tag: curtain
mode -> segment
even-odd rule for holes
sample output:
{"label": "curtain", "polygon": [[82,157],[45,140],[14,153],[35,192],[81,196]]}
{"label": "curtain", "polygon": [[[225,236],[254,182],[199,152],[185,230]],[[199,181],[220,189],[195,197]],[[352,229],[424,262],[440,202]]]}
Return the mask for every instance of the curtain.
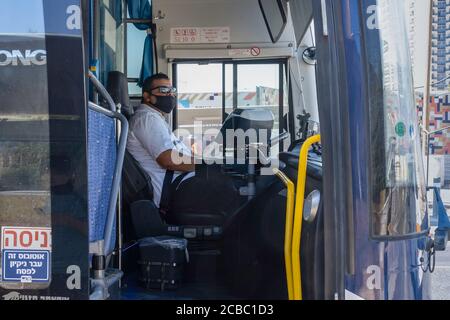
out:
{"label": "curtain", "polygon": [[113,9],[114,17],[116,21],[116,28],[117,28],[121,25],[122,21],[122,0],[114,0],[113,5]]}
{"label": "curtain", "polygon": [[[144,48],[142,65],[138,84],[141,88],[145,79],[153,74],[153,48],[152,44],[153,42],[152,35],[149,34],[145,41]],[[151,0],[128,0],[128,9],[129,15],[131,19],[152,19]],[[151,26],[150,24],[140,23],[134,23],[134,26],[140,30],[148,30]]]}

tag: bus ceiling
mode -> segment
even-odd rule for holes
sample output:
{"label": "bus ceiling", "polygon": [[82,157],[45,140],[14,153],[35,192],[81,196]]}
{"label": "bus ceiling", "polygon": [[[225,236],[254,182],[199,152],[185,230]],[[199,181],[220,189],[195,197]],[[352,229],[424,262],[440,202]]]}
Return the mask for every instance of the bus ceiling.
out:
{"label": "bus ceiling", "polygon": [[[154,56],[154,67],[149,65],[144,76],[148,76],[150,72],[169,71],[168,63],[172,60],[187,59],[191,60],[214,59],[245,60],[279,58],[292,58],[297,56],[297,50],[303,41],[310,36],[307,32],[311,25],[313,13],[311,0],[288,1],[284,0],[249,0],[245,1],[235,0],[154,0],[150,1],[126,0],[115,2],[100,13],[102,5],[95,1],[90,2],[84,0],[84,7],[89,7],[94,24],[90,32],[90,57],[96,63],[107,53],[110,57],[122,55],[120,47],[121,37],[112,32],[114,23],[125,22],[124,45],[126,47],[138,38],[145,39],[144,56]],[[124,49],[125,61],[135,55],[132,50],[143,50],[141,43]],[[100,46],[101,37],[112,49],[105,53]],[[144,34],[146,28],[151,36],[146,38]],[[103,37],[100,28],[107,28]],[[100,75],[100,81],[106,80],[104,75]],[[134,40],[127,38],[133,33]],[[153,37],[154,48],[150,48],[152,40]],[[92,66],[91,70],[95,72],[96,66]],[[100,66],[100,71],[108,66]],[[124,71],[127,75],[127,62]],[[150,57],[147,61],[153,61]]]}
{"label": "bus ceiling", "polygon": [[287,0],[258,0],[269,34],[273,43],[276,43],[282,35],[288,22],[288,13],[290,12],[293,24],[292,24],[297,42],[297,47],[299,46],[312,21],[313,15],[312,0],[298,0],[289,2],[289,10]]}
{"label": "bus ceiling", "polygon": [[[200,1],[158,0],[152,0],[153,19],[156,29],[156,44],[160,70],[167,70],[167,63],[172,59],[239,59],[284,58],[293,57],[301,39],[296,39],[296,35],[304,34],[310,25],[312,14],[300,11],[304,8],[312,8],[311,4],[294,4],[295,12],[301,12],[293,16],[303,18],[306,13],[306,17],[303,23],[298,24],[304,31],[297,31],[298,27],[294,28],[287,10],[286,1],[280,2],[281,7],[278,13],[278,21],[272,22],[272,13],[262,14],[266,1],[259,4],[258,0],[243,1],[237,0],[204,0]],[[274,35],[267,31],[267,25],[274,25],[278,25],[278,30],[273,31]],[[275,44],[272,40],[277,40]]]}

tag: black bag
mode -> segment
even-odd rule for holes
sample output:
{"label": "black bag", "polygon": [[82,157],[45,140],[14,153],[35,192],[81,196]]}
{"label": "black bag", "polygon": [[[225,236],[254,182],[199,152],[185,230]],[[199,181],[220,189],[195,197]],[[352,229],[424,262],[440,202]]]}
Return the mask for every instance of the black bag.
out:
{"label": "black bag", "polygon": [[182,281],[185,265],[188,259],[187,250],[187,240],[165,236],[146,238],[139,241],[140,260],[137,262],[140,266],[140,281],[143,286],[148,289],[171,290],[177,289]]}

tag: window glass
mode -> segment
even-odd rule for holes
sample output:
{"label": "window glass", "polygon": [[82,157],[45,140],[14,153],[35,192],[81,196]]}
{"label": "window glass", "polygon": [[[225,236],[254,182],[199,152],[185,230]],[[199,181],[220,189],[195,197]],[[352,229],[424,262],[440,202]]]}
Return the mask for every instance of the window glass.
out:
{"label": "window glass", "polygon": [[142,88],[138,86],[137,82],[130,82],[128,83],[128,87],[129,95],[132,96],[141,96],[142,94]]}
{"label": "window glass", "polygon": [[[242,109],[251,108],[265,108],[271,111],[275,119],[273,130],[271,134],[273,138],[279,135],[280,125],[280,100],[279,80],[280,64],[269,64],[265,63],[255,64],[212,63],[207,65],[191,64],[177,64],[178,110],[178,128],[181,132],[181,136],[192,146],[201,136],[201,130],[203,130],[203,147],[207,146],[216,136],[218,131],[221,127],[225,117],[232,112],[234,107]],[[287,122],[288,108],[289,103],[287,81],[283,83],[284,93],[283,114],[287,118],[281,119],[283,128]],[[289,147],[282,144],[274,146],[272,154],[277,155],[278,151]],[[237,76],[237,91],[234,92],[234,80]],[[233,74],[236,67],[237,75]],[[222,102],[225,96],[225,103]]]}
{"label": "window glass", "polygon": [[272,137],[277,136],[279,133],[280,124],[279,113],[279,99],[280,91],[279,76],[280,68],[279,64],[243,64],[238,66],[238,108],[266,108],[271,110],[275,119]]}
{"label": "window glass", "polygon": [[127,78],[139,78],[141,70],[143,55],[145,41],[147,34],[145,30],[140,30],[135,27],[133,23],[128,23],[127,26]]}
{"label": "window glass", "polygon": [[403,3],[396,0],[367,0],[364,5],[375,5],[377,17],[366,25],[366,52],[368,60],[370,103],[371,152],[372,205],[371,224],[372,236],[376,238],[396,238],[412,236],[422,232],[427,232],[428,227],[423,165],[419,137],[420,137],[413,88],[411,65]]}
{"label": "window glass", "polygon": [[101,73],[100,76],[100,80],[102,83],[106,83],[108,72],[113,71],[124,71],[124,49],[122,44],[123,42],[123,32],[124,28],[122,22],[115,20],[120,17],[116,18],[113,13],[116,9],[111,5],[106,7],[103,1],[101,4],[101,12],[100,27],[102,31],[100,38],[100,58],[102,56],[100,68]]}
{"label": "window glass", "polygon": [[178,109],[178,127],[180,136],[187,145],[193,146],[194,152],[199,153],[199,145],[208,145],[216,136],[222,124],[222,110],[223,106],[222,83],[222,64],[209,64],[205,65],[191,64],[178,64],[177,69]]}

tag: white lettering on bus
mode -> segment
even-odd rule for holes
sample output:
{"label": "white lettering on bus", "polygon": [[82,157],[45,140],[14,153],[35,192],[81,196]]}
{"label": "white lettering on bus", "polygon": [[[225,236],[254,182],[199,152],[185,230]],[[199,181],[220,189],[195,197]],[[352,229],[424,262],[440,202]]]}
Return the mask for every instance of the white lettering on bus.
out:
{"label": "white lettering on bus", "polygon": [[24,66],[39,65],[45,65],[47,61],[47,55],[46,57],[47,52],[44,50],[25,50],[25,52],[18,50],[6,51],[8,50],[0,50],[0,66],[10,66],[8,65],[17,66],[20,64]]}
{"label": "white lettering on bus", "polygon": [[79,6],[76,5],[72,5],[67,8],[66,13],[70,15],[69,16],[66,21],[66,25],[68,30],[80,30],[81,28],[81,11]]}

